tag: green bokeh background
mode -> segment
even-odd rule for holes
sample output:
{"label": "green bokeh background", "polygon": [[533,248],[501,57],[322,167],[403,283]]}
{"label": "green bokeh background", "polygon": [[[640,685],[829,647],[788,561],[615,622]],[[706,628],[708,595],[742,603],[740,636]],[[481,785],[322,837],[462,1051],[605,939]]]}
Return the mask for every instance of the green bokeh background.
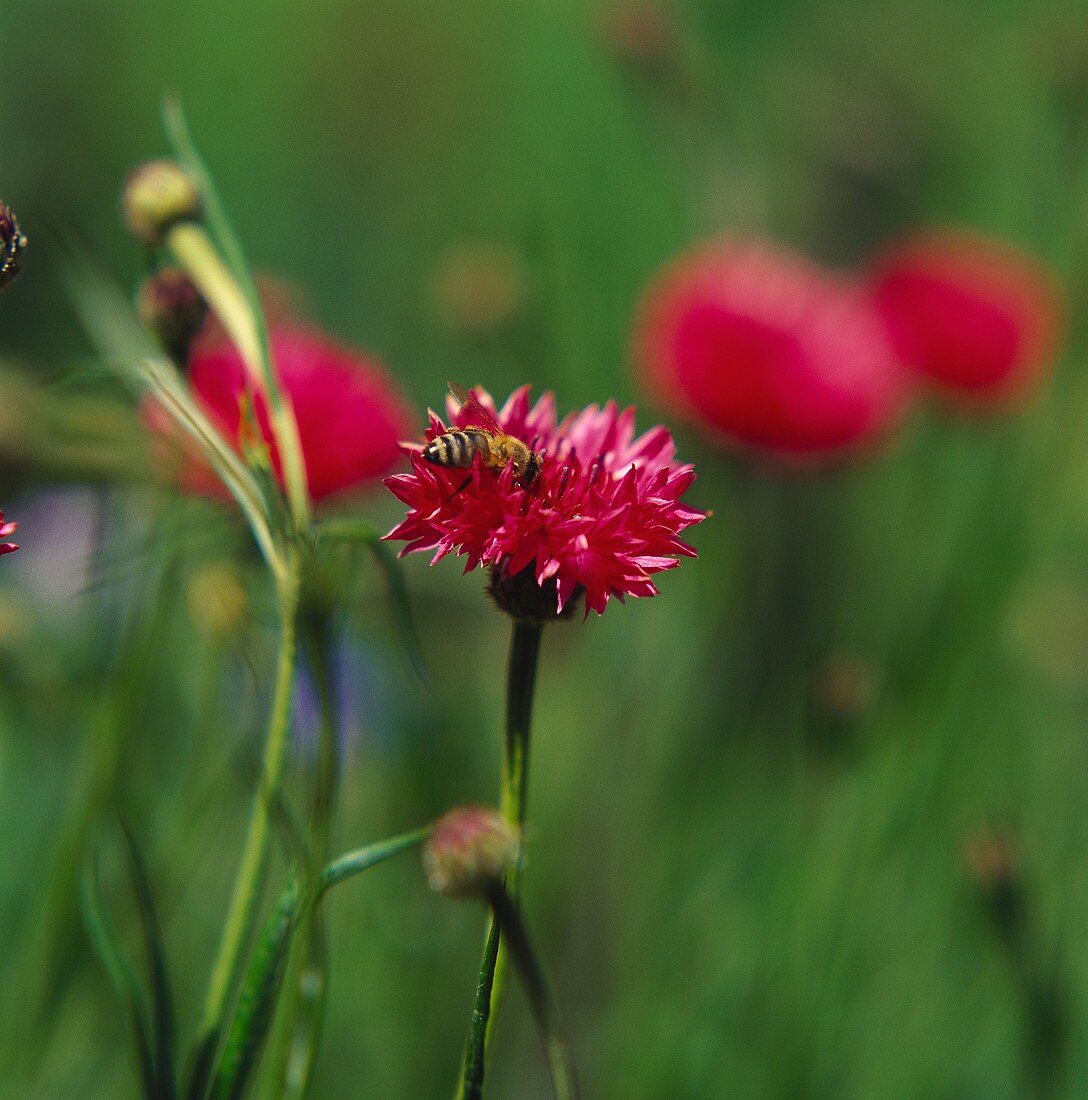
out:
{"label": "green bokeh background", "polygon": [[[842,268],[859,262],[888,235],[915,222],[967,224],[1014,241],[1049,262],[1068,290],[1070,332],[1057,374],[1025,410],[980,421],[922,407],[880,454],[819,474],[784,473],[720,451],[680,428],[681,450],[701,471],[690,499],[715,514],[691,535],[701,557],[662,579],[663,596],[548,631],[539,681],[524,907],[562,1003],[589,1097],[998,1097],[1088,1094],[1088,559],[1088,378],[1085,367],[1088,218],[1088,26],[1081,3],[675,3],[653,64],[626,58],[602,27],[617,9],[588,3],[436,2],[8,3],[0,86],[0,188],[31,238],[24,277],[0,301],[0,498],[24,545],[0,570],[0,1096],[136,1096],[125,1022],[79,922],[78,880],[86,849],[122,815],[144,847],[162,912],[184,1033],[194,1025],[239,853],[271,664],[274,620],[262,571],[230,516],[138,482],[125,458],[139,435],[124,398],[95,363],[64,299],[54,233],[76,236],[129,289],[144,260],[119,223],[118,184],[132,164],[166,150],[156,109],[164,92],[177,92],[255,267],[297,287],[316,321],[383,358],[420,411],[454,378],[502,393],[525,381],[556,390],[561,408],[639,395],[629,367],[630,324],[638,294],[657,267],[690,243],[717,232],[767,234]],[[352,847],[425,822],[457,802],[495,799],[507,626],[454,563],[405,562],[433,682],[421,688],[398,646],[385,589],[367,557],[331,556],[364,703],[356,713],[335,847]],[[329,1016],[314,1096],[432,1097],[453,1090],[483,936],[481,912],[429,895],[413,856],[340,887],[329,899],[333,969]],[[436,307],[435,275],[460,247],[481,241],[508,249],[523,288],[520,309],[495,331],[465,333]],[[543,1060],[520,995],[511,993],[488,1079],[495,1097],[546,1096]],[[193,610],[193,577],[229,562],[251,599],[238,633],[214,641]],[[1020,923],[1003,935],[1000,900],[970,875],[964,848],[986,828],[1008,839]],[[347,510],[386,526],[398,517],[397,503],[376,493]],[[137,934],[118,875],[109,901],[133,945]],[[830,669],[854,696],[840,715],[827,702]]]}

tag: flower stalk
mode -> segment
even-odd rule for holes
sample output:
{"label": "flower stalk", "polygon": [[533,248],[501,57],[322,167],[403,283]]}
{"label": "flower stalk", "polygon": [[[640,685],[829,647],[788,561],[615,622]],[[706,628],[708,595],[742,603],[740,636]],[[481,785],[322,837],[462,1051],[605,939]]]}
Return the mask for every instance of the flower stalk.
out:
{"label": "flower stalk", "polygon": [[226,922],[213,967],[198,1034],[197,1062],[206,1064],[213,1057],[223,1026],[230,999],[254,925],[271,841],[271,812],[280,790],[290,727],[292,692],[297,643],[297,620],[300,579],[300,565],[297,553],[290,553],[286,580],[278,587],[281,634],[272,703],[259,783]]}
{"label": "flower stalk", "polygon": [[[523,830],[526,818],[531,717],[543,623],[516,618],[513,622],[507,680],[506,717],[500,807],[504,819],[518,831],[519,854],[507,875],[506,888],[512,905],[516,907],[520,890],[520,875],[523,858]],[[502,925],[493,911],[485,945],[466,1050],[461,1096],[464,1100],[481,1095],[486,1055],[495,1015],[505,982],[505,952],[502,936]]]}
{"label": "flower stalk", "polygon": [[518,905],[503,885],[498,885],[490,893],[488,898],[495,926],[500,930],[502,939],[521,978],[544,1049],[555,1097],[559,1100],[578,1100],[579,1090],[569,1043],[561,1023],[558,1010],[531,942]]}

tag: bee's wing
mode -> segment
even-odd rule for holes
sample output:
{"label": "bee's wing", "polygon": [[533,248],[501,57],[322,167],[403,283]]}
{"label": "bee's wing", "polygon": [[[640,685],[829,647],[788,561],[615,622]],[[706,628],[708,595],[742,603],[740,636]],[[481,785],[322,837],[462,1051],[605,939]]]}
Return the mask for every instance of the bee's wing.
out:
{"label": "bee's wing", "polygon": [[458,384],[451,381],[448,385],[449,391],[461,407],[461,411],[468,419],[466,426],[477,426],[495,435],[501,435],[505,434],[503,429],[496,419],[494,415],[481,405],[479,401],[468,391]]}

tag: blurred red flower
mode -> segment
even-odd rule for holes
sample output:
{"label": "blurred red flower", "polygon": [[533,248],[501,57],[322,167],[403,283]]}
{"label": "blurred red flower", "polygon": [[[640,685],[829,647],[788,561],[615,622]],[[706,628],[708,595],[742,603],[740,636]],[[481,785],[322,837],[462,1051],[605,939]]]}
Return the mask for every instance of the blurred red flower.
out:
{"label": "blurred red flower", "polygon": [[814,460],[873,439],[899,417],[909,391],[908,376],[898,365],[882,326],[861,291],[789,251],[761,242],[724,241],[700,248],[674,261],[654,280],[641,303],[636,324],[635,353],[643,381],[656,398],[717,436],[789,459]]}
{"label": "blurred red flower", "polygon": [[[695,556],[695,551],[678,537],[682,531],[703,520],[707,514],[683,503],[680,499],[696,478],[692,466],[675,463],[675,448],[669,431],[659,424],[636,438],[634,409],[620,410],[614,402],[590,406],[557,424],[553,394],[547,393],[531,407],[528,385],[516,391],[498,413],[489,394],[477,388],[474,395],[505,431],[545,454],[541,471],[527,488],[518,483],[512,465],[496,472],[477,461],[470,471],[432,465],[413,449],[411,473],[387,477],[385,484],[409,509],[406,519],[385,537],[408,542],[401,554],[435,550],[432,565],[452,552],[467,557],[465,573],[480,565],[498,567],[506,578],[518,578],[524,569],[535,587],[548,593],[557,615],[584,589],[586,612],[602,613],[611,597],[657,595],[652,575],[679,565],[679,556]],[[451,399],[447,408],[451,426],[466,427],[473,423],[470,410],[460,409]],[[429,441],[449,429],[432,411],[426,436]]]}
{"label": "blurred red flower", "polygon": [[[14,533],[18,525],[14,522],[9,522],[5,523],[3,519],[3,512],[0,510],[0,538],[6,539],[9,536]],[[19,548],[17,544],[12,542],[0,543],[0,555],[8,554],[15,551]]]}
{"label": "blurred red flower", "polygon": [[[391,377],[375,360],[339,344],[314,329],[281,323],[272,329],[270,343],[280,381],[295,411],[304,456],[310,493],[315,502],[385,475],[400,458],[399,440],[406,435],[409,420],[405,404]],[[232,343],[215,335],[198,342],[189,361],[189,384],[202,407],[225,438],[237,447],[242,429],[243,400],[250,395],[263,440],[268,445],[275,473],[282,483],[281,459],[271,431],[264,397],[253,393],[242,358]],[[184,448],[181,480],[189,489],[204,493],[221,493],[209,469]],[[166,415],[157,408],[147,411],[152,428],[162,428]]]}
{"label": "blurred red flower", "polygon": [[903,364],[935,383],[948,394],[975,402],[999,402],[1023,393],[1056,358],[1063,333],[1061,295],[1056,280],[1038,261],[1002,242],[966,231],[931,230],[900,241],[879,254],[872,266],[871,292]]}

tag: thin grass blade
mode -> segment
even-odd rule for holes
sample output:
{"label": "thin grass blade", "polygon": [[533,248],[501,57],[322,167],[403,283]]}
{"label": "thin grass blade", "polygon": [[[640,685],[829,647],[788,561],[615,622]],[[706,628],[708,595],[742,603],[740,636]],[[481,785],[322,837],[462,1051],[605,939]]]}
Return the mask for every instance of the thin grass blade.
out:
{"label": "thin grass blade", "polygon": [[149,1036],[148,1025],[147,999],[137,980],[102,904],[101,887],[97,859],[92,853],[84,870],[81,894],[81,909],[89,935],[128,1017],[132,1033],[138,1070],[144,1095],[149,1100],[157,1100],[159,1094],[153,1046]]}

